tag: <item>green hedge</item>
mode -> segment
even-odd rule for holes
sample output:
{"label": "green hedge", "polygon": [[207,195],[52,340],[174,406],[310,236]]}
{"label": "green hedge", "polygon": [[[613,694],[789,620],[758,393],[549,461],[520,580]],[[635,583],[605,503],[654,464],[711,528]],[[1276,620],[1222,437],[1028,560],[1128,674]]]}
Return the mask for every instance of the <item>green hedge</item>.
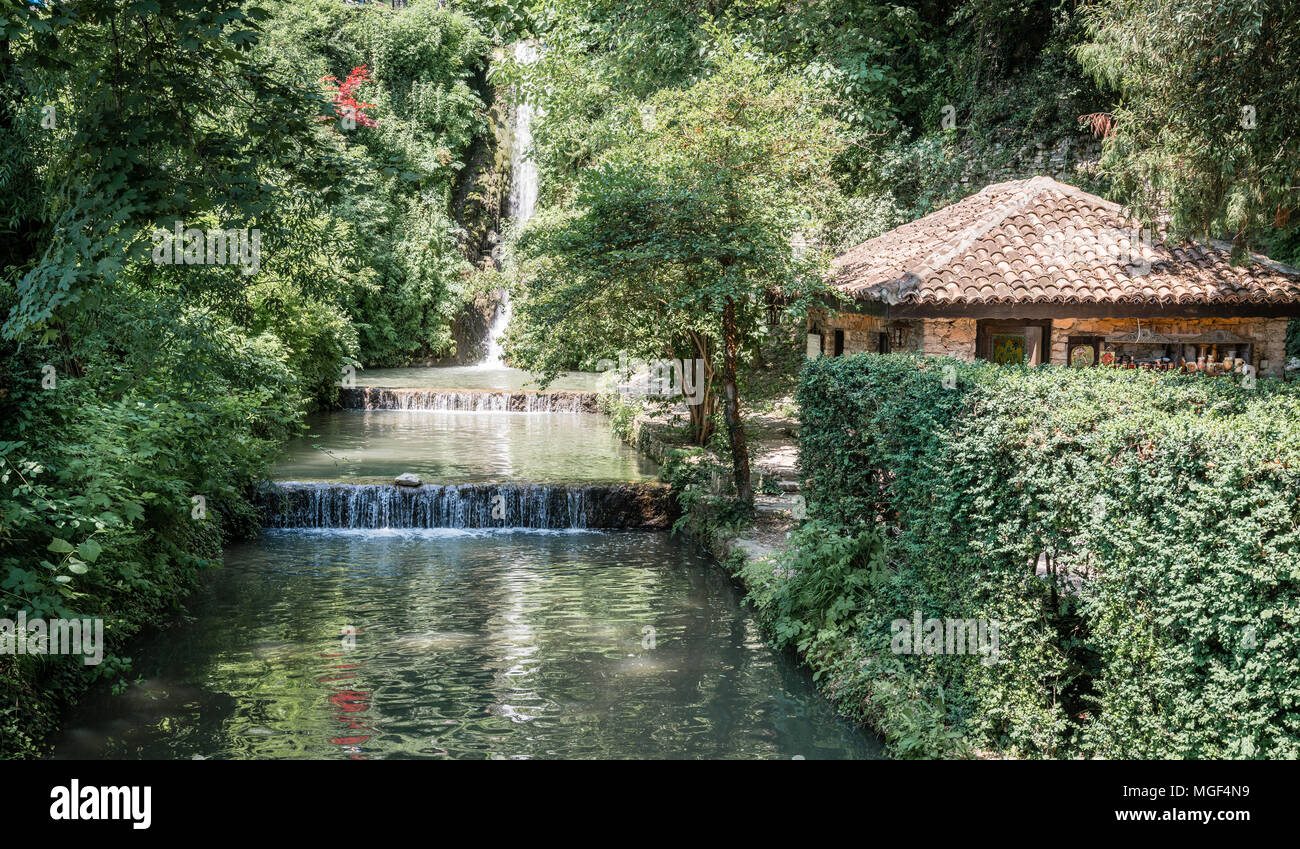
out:
{"label": "green hedge", "polygon": [[[0,343],[0,358],[10,367],[0,378],[0,619],[104,619],[104,662],[87,666],[81,656],[0,653],[0,759],[41,755],[63,712],[92,684],[105,679],[120,689],[131,681],[130,639],[143,630],[167,625],[203,570],[220,564],[222,540],[246,536],[257,529],[257,518],[246,494],[265,474],[278,446],[297,431],[305,407],[302,384],[293,369],[294,351],[269,333],[251,340],[227,328],[220,346],[207,344],[185,321],[156,319],[157,335],[170,344],[128,359],[95,353],[131,325],[124,306],[115,325],[69,333],[83,362],[81,376],[61,373],[48,389],[43,384],[43,364],[68,362],[57,345]],[[314,338],[306,333],[294,341],[306,347]],[[204,511],[196,511],[195,495],[203,496]],[[132,372],[141,358],[150,366]]]}
{"label": "green hedge", "polygon": [[[1261,380],[1252,388],[1226,380],[1110,370],[1027,369],[967,364],[947,359],[875,354],[810,362],[800,379],[801,451],[811,518],[782,569],[750,577],[757,601],[784,640],[800,645],[833,694],[882,729],[899,754],[948,754],[984,749],[1031,757],[1300,757],[1300,394],[1293,384]],[[986,665],[976,656],[894,654],[889,624],[918,610],[926,617],[997,620],[1000,663]],[[799,603],[799,586],[813,572],[844,568],[846,548],[826,542],[876,532],[884,528],[884,565],[855,561],[876,579],[836,600]]]}

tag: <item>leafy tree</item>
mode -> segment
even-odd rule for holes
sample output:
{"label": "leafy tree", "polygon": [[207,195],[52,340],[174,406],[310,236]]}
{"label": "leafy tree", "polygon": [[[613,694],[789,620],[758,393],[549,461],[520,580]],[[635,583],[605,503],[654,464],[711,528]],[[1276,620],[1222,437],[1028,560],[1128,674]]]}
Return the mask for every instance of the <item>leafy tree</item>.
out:
{"label": "leafy tree", "polygon": [[1118,90],[1122,99],[1102,164],[1116,179],[1117,189],[1149,221],[1169,211],[1176,233],[1200,237],[1228,235],[1244,249],[1269,225],[1286,226],[1298,200],[1296,178],[1300,166],[1300,83],[1293,71],[1300,59],[1300,6],[1290,0],[1185,0],[1175,3],[1152,0],[1105,0],[1090,11],[1091,43],[1078,45],[1076,53],[1092,73]]}
{"label": "leafy tree", "polygon": [[[564,201],[579,171],[601,157],[617,140],[620,127],[635,116],[640,105],[662,88],[686,86],[708,73],[713,35],[718,29],[743,38],[771,58],[772,66],[800,74],[836,97],[835,116],[845,123],[847,132],[861,138],[885,138],[916,122],[927,106],[927,77],[942,61],[935,43],[926,37],[925,14],[943,20],[942,2],[909,5],[842,0],[794,4],[780,0],[547,0],[539,4],[538,29],[547,49],[526,75],[546,90],[539,95],[548,117],[534,131],[544,191]],[[860,154],[847,167],[862,167]]]}
{"label": "leafy tree", "polygon": [[[0,656],[0,754],[33,750],[70,699],[95,676],[115,677],[130,663],[115,655],[144,622],[154,622],[193,586],[200,568],[218,562],[221,542],[254,532],[257,521],[248,496],[313,402],[332,396],[342,362],[357,362],[362,336],[369,356],[405,362],[416,352],[442,349],[465,262],[447,209],[463,153],[482,130],[482,102],[474,88],[482,79],[489,44],[475,21],[424,2],[403,10],[316,0],[266,1],[266,9],[229,0],[85,0],[68,4],[10,2],[0,12],[0,352],[0,608],[30,615],[91,615],[105,618],[109,656],[100,667],[29,657]],[[175,220],[200,230],[261,230],[256,273],[232,264],[158,264],[150,252],[156,227],[169,231]],[[356,95],[374,103],[380,126],[342,131],[322,76],[341,78],[363,63],[376,71]]]}
{"label": "leafy tree", "polygon": [[797,314],[824,290],[819,251],[792,247],[799,233],[814,233],[836,193],[830,165],[844,145],[842,124],[828,114],[836,104],[817,86],[732,42],[719,43],[709,74],[687,88],[662,90],[648,101],[641,121],[626,126],[621,142],[581,176],[575,213],[533,240],[531,252],[550,257],[550,263],[529,283],[520,309],[525,318],[564,337],[591,329],[592,324],[623,324],[622,337],[659,338],[664,349],[686,337],[698,356],[715,365],[738,496],[747,501],[753,496],[736,377],[746,351],[762,331],[773,296]]}
{"label": "leafy tree", "polygon": [[39,128],[56,141],[47,147],[52,160],[43,171],[48,202],[41,257],[17,283],[18,302],[6,320],[3,332],[15,339],[41,330],[57,336],[57,322],[74,310],[92,307],[130,260],[148,254],[148,234],[157,223],[185,220],[207,209],[220,209],[225,226],[252,226],[276,233],[276,217],[269,215],[292,184],[326,191],[338,177],[337,162],[311,127],[325,106],[319,88],[297,85],[274,76],[251,55],[267,11],[222,0],[161,0],[123,4],[109,0],[91,0],[67,5],[29,6],[25,13],[9,8],[5,31],[19,34],[29,109],[51,118]]}

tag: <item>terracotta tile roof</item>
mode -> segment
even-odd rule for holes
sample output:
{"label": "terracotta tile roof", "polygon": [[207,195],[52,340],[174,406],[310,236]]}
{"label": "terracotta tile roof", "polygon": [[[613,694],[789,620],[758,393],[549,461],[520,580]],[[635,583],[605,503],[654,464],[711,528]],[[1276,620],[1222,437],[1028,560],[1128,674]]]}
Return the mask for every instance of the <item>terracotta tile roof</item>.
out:
{"label": "terracotta tile roof", "polygon": [[1047,177],[994,184],[959,202],[868,241],[840,255],[832,264],[832,283],[851,298],[906,304],[974,305],[1042,303],[1081,304],[1295,304],[1300,309],[1300,272],[1258,256],[1245,266],[1231,266],[1229,246],[1221,243],[1169,246],[1140,235],[1118,205]]}

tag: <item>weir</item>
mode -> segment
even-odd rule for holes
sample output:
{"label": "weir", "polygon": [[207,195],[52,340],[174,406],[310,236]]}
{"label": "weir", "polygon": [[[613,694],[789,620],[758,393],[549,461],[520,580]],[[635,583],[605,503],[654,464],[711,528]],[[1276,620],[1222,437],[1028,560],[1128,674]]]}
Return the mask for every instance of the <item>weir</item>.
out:
{"label": "weir", "polygon": [[667,485],[655,483],[631,484],[550,485],[521,483],[501,484],[399,486],[394,484],[360,484],[321,482],[282,482],[266,486],[259,495],[265,525],[279,528],[400,529],[456,528],[463,529],[509,528],[546,529],[665,529],[671,526],[673,505]]}
{"label": "weir", "polygon": [[568,413],[595,413],[599,411],[598,394],[594,392],[464,389],[366,387],[347,387],[340,391],[340,403],[343,408],[355,410],[397,410],[485,412]]}

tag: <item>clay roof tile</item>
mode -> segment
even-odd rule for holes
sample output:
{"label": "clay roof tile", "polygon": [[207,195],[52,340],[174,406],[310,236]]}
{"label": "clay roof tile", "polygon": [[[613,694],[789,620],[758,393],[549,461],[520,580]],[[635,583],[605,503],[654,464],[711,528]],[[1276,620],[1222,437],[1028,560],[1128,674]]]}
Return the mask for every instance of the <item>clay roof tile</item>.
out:
{"label": "clay roof tile", "polygon": [[[978,303],[996,299],[1007,301],[1055,300],[1064,303],[1143,302],[1201,304],[1235,301],[1300,306],[1300,272],[1255,255],[1246,266],[1232,266],[1230,246],[1219,244],[1133,244],[1136,225],[1118,205],[1046,177],[992,184],[974,195],[844,252],[832,265],[832,283],[853,298],[879,299],[894,291],[910,302]],[[904,278],[910,271],[914,275],[904,286],[884,285]]]}

